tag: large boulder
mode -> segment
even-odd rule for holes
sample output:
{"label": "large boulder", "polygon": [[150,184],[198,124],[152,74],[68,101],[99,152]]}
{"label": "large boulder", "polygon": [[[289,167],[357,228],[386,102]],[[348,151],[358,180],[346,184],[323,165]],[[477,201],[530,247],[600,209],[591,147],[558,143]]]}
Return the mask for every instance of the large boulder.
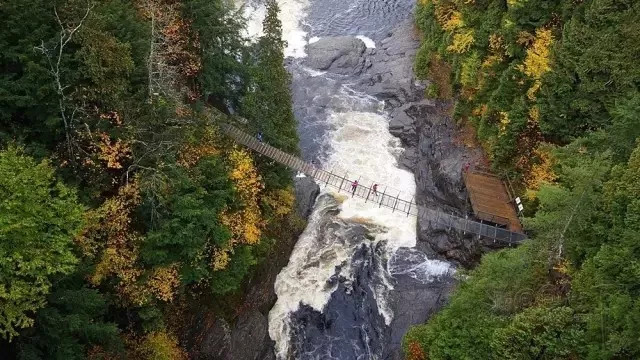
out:
{"label": "large boulder", "polygon": [[403,23],[386,38],[379,42],[375,51],[370,51],[366,61],[368,65],[359,81],[359,85],[363,87],[364,91],[383,100],[392,107],[397,107],[412,101],[418,101],[423,97],[424,84],[416,81],[413,72],[414,59],[420,41],[415,37],[406,35],[413,32],[413,24],[411,20]]}
{"label": "large boulder", "polygon": [[323,38],[318,41],[307,46],[307,57],[305,60],[305,65],[318,70],[325,70],[342,74],[359,74],[366,65],[366,58],[363,56],[366,50],[366,44],[361,40],[355,37],[345,36],[339,37],[331,37]]}

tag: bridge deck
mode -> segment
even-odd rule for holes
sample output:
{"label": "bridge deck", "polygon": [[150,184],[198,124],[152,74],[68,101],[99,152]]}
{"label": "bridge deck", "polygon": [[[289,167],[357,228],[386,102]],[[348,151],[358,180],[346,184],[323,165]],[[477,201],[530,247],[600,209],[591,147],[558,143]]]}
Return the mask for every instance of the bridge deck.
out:
{"label": "bridge deck", "polygon": [[404,199],[398,195],[386,194],[383,190],[375,194],[370,187],[360,185],[352,192],[352,181],[344,177],[319,168],[300,159],[262,142],[233,126],[228,124],[222,124],[221,127],[224,133],[239,143],[288,167],[312,177],[318,182],[335,188],[340,192],[344,192],[363,199],[367,202],[371,202],[381,207],[389,208],[393,212],[397,211],[412,216],[423,216],[435,223],[445,227],[452,228],[490,238],[499,241],[516,244],[525,240],[527,236],[520,232],[516,232],[469,219],[422,206],[418,206],[413,199]]}

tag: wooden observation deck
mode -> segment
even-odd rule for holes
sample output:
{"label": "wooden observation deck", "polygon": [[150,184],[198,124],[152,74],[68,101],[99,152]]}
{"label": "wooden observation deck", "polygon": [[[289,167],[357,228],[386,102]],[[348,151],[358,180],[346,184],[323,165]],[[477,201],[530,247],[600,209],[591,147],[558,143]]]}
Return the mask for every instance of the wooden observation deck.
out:
{"label": "wooden observation deck", "polygon": [[476,217],[481,220],[505,226],[511,231],[516,232],[522,232],[523,230],[513,203],[513,199],[503,181],[497,176],[490,173],[474,169],[470,169],[463,172],[464,181],[470,198],[473,211]]}

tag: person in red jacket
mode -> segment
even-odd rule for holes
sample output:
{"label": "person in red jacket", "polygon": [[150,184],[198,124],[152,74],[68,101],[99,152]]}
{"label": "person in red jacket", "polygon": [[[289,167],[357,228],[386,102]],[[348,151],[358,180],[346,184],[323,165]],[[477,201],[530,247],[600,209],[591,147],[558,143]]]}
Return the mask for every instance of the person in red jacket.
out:
{"label": "person in red jacket", "polygon": [[355,180],[352,184],[351,189],[352,191],[352,195],[355,195],[355,192],[359,183],[358,184],[358,180]]}

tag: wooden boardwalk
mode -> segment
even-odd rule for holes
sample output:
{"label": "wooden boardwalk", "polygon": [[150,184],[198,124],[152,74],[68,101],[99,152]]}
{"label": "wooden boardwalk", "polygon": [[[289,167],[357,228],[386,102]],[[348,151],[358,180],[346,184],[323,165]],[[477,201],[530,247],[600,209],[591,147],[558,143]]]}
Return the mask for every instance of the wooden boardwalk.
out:
{"label": "wooden boardwalk", "polygon": [[312,177],[319,182],[337,189],[340,192],[345,192],[375,204],[407,215],[426,217],[434,223],[444,227],[456,229],[510,244],[517,244],[527,239],[526,235],[520,232],[511,231],[500,227],[482,223],[474,220],[417,205],[414,200],[401,198],[399,194],[395,196],[382,192],[375,194],[370,187],[359,185],[353,192],[351,180],[324,170],[305,162],[299,158],[259,141],[254,137],[229,124],[221,124],[221,128],[225,134],[241,144],[290,168]]}

